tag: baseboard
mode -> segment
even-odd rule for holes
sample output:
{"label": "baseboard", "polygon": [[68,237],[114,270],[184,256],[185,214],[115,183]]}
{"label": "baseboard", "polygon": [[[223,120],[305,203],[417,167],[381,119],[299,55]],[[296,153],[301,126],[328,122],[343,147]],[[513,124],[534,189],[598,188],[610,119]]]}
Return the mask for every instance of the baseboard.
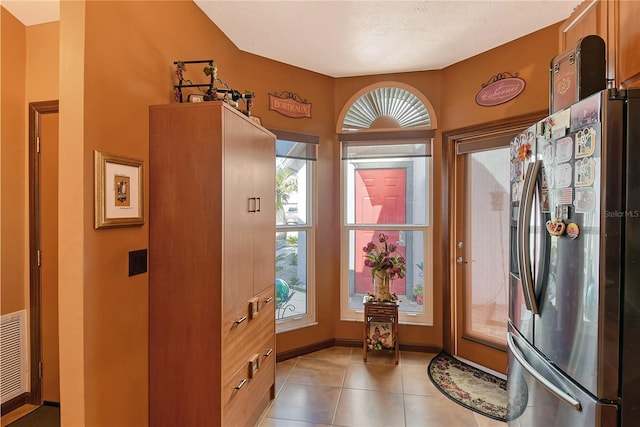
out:
{"label": "baseboard", "polygon": [[[404,344],[400,343],[400,351],[406,351],[428,353],[433,353],[438,354],[443,348],[428,345],[420,344],[416,344],[408,343]],[[334,345],[339,346],[354,347],[363,348],[363,341],[359,339],[336,338],[334,341]]]}
{"label": "baseboard", "polygon": [[353,347],[358,347],[362,348],[363,344],[362,339],[353,339],[341,338],[337,338],[333,340],[334,342],[334,346]]}
{"label": "baseboard", "polygon": [[297,348],[282,352],[277,352],[276,357],[276,362],[280,362],[297,357],[310,353],[334,346],[335,339],[331,339],[325,341]]}
{"label": "baseboard", "polygon": [[0,407],[0,412],[4,415],[16,409],[25,404],[29,403],[30,396],[30,392],[26,392],[4,403]]}
{"label": "baseboard", "polygon": [[507,376],[504,374],[500,372],[496,371],[484,366],[461,357],[457,356],[452,356],[454,357],[458,360],[471,366],[479,370],[483,371],[501,379],[506,380],[507,380]]}
{"label": "baseboard", "polygon": [[[306,346],[297,348],[282,352],[278,352],[276,356],[276,362],[280,362],[334,346],[352,347],[357,348],[362,348],[363,344],[362,340],[358,339],[340,338],[335,338],[316,343]],[[438,354],[443,348],[421,344],[410,344],[400,344],[400,351],[406,351]]]}
{"label": "baseboard", "polygon": [[404,344],[400,343],[400,351],[420,352],[423,353],[431,353],[438,354],[443,348],[430,345],[420,344],[410,344],[412,343]]}
{"label": "baseboard", "polygon": [[47,406],[58,407],[59,409],[60,405],[60,402],[44,401],[43,402],[43,406]]}

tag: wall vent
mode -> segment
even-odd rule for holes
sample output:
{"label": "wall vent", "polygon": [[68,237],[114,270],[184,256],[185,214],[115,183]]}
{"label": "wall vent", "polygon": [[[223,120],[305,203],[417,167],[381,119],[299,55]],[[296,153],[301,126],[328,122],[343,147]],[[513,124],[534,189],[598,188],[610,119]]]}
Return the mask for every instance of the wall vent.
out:
{"label": "wall vent", "polygon": [[26,328],[26,309],[16,312],[1,316],[0,335],[0,382],[1,396],[0,403],[4,403],[28,391],[27,386],[28,378]]}

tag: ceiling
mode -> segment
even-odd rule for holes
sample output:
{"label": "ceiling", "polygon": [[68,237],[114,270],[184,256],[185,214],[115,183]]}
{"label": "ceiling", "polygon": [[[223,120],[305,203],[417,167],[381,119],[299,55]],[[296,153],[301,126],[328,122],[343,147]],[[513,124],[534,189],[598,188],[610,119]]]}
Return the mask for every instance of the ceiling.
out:
{"label": "ceiling", "polygon": [[[379,1],[274,1],[270,0],[246,1],[194,0],[196,4],[241,50],[333,77],[343,77],[440,69],[566,19],[582,0],[463,0]],[[59,20],[59,0],[0,0],[2,5],[27,26]]]}

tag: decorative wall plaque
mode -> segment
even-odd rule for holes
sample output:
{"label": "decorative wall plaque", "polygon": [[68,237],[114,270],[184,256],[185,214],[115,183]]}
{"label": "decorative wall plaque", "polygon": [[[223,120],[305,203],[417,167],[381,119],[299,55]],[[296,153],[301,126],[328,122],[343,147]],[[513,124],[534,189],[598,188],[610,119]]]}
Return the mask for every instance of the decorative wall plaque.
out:
{"label": "decorative wall plaque", "polygon": [[482,84],[482,89],[476,94],[476,104],[483,106],[493,106],[505,103],[517,97],[524,89],[526,84],[524,80],[518,77],[518,72],[513,75],[507,72],[503,72],[491,77],[487,83]]}
{"label": "decorative wall plaque", "polygon": [[279,93],[269,93],[269,109],[277,112],[288,117],[297,118],[311,117],[311,108],[312,104],[301,98],[298,94],[286,91]]}

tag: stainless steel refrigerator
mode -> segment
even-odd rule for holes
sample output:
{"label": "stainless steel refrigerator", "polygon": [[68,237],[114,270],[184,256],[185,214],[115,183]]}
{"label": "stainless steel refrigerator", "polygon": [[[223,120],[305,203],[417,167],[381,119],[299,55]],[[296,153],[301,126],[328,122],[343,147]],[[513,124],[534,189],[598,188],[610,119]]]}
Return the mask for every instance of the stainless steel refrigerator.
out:
{"label": "stainless steel refrigerator", "polygon": [[508,385],[510,426],[568,427],[611,426],[640,426],[640,90],[611,90],[599,92],[535,124],[512,140],[511,151],[511,230]]}

